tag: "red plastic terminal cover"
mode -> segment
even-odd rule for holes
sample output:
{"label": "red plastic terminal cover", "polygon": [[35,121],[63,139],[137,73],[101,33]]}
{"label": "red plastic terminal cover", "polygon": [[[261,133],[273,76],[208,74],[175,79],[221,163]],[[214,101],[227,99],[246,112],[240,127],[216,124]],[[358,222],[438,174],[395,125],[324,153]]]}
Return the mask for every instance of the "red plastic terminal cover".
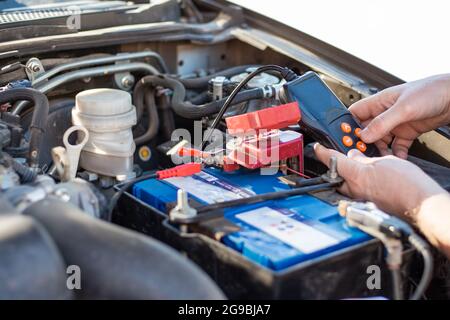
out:
{"label": "red plastic terminal cover", "polygon": [[256,133],[262,129],[269,129],[267,130],[285,128],[291,125],[297,124],[301,118],[300,108],[297,102],[293,102],[286,104],[264,109],[262,110],[235,116],[229,117],[225,119],[228,129],[228,133],[233,135],[246,134],[247,132]]}

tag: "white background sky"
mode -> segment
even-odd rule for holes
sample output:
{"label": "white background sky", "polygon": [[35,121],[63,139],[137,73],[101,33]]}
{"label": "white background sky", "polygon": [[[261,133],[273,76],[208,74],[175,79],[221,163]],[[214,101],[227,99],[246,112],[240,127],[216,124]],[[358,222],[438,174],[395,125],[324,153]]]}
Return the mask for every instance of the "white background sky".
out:
{"label": "white background sky", "polygon": [[407,81],[425,77],[429,75],[441,73],[450,73],[450,0],[379,0],[374,1],[362,0],[232,0],[234,2],[289,25],[359,57]]}

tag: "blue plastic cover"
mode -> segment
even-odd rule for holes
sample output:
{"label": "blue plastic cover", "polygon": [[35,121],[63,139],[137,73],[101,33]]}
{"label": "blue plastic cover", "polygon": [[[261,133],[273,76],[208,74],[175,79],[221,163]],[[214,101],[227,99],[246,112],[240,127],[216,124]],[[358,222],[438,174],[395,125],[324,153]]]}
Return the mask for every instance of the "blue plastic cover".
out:
{"label": "blue plastic cover", "polygon": [[[239,226],[242,230],[225,236],[222,240],[224,244],[240,252],[249,259],[273,270],[281,270],[299,263],[371,239],[368,235],[347,225],[344,218],[340,217],[335,206],[330,205],[310,195],[301,195],[285,199],[266,201],[261,203],[225,209],[225,218]],[[161,211],[166,212],[168,204],[175,203],[177,188],[183,188],[188,192],[190,197],[203,204],[218,202],[245,197],[258,194],[289,189],[290,187],[278,180],[279,175],[261,175],[259,171],[252,171],[242,170],[231,173],[225,173],[217,169],[206,169],[201,173],[192,177],[182,178],[173,178],[162,181],[153,179],[137,183],[133,187],[133,194],[138,198],[153,207]]]}

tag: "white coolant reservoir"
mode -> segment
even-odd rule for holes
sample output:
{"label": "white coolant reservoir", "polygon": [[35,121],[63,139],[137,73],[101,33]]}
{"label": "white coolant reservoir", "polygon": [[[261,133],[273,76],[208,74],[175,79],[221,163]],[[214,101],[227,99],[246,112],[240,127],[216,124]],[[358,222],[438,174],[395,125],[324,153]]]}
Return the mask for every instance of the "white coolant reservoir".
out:
{"label": "white coolant reservoir", "polygon": [[84,169],[102,175],[114,177],[120,180],[132,176],[133,168],[133,156],[135,149],[131,127],[136,124],[136,113],[135,108],[132,104],[130,94],[124,91],[104,88],[106,89],[95,89],[83,91],[76,95],[76,104],[72,111],[72,124],[85,127],[89,132],[89,138],[81,153],[80,160],[80,166]]}

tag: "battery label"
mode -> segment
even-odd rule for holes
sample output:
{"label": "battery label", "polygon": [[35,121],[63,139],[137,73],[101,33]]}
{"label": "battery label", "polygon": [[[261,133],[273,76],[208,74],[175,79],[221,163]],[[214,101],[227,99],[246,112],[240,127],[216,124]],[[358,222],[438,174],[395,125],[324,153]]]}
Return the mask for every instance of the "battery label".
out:
{"label": "battery label", "polygon": [[339,240],[306,224],[287,216],[278,211],[268,207],[263,207],[257,209],[238,214],[235,217],[248,224],[278,239],[296,249],[307,254],[338,244]]}
{"label": "battery label", "polygon": [[178,188],[185,190],[185,191],[208,204],[244,198],[245,198],[255,195],[252,191],[235,186],[203,171],[190,177],[177,177],[166,179],[164,180],[167,182]]}

